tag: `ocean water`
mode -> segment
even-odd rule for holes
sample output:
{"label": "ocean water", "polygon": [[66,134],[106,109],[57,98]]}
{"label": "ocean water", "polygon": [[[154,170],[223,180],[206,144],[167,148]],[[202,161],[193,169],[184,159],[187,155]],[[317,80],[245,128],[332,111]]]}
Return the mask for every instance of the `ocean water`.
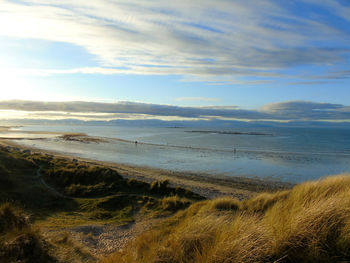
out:
{"label": "ocean water", "polygon": [[109,126],[26,126],[14,131],[16,134],[27,131],[64,132],[81,132],[93,136],[106,138],[107,142],[99,143],[87,143],[67,141],[63,141],[49,133],[45,140],[22,140],[17,142],[39,148],[53,150],[78,156],[98,160],[181,171],[187,171],[204,173],[210,176],[227,176],[254,177],[269,180],[278,180],[295,183],[301,182],[339,173],[350,172],[350,129],[304,128],[238,128],[234,129],[172,128],[129,127]]}

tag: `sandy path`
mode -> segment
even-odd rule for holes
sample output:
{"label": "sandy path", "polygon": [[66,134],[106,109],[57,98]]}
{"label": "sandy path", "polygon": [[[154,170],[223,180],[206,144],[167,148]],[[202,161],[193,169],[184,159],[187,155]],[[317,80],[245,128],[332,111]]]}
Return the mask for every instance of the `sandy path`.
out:
{"label": "sandy path", "polygon": [[145,231],[146,231],[159,222],[163,218],[150,219],[138,218],[133,222],[123,226],[103,225],[92,225],[80,226],[72,228],[66,230],[76,242],[83,244],[93,255],[98,256],[105,256],[119,250],[121,250],[131,241]]}
{"label": "sandy path", "polygon": [[[153,225],[162,220],[161,218],[151,219],[147,219],[136,216],[135,221],[122,226],[108,225],[87,225],[64,229],[65,230],[47,230],[47,233],[52,233],[65,231],[69,233],[74,240],[88,248],[89,252],[98,257],[102,255],[104,256],[116,251],[122,249],[132,240],[140,234],[148,229]],[[41,167],[39,167],[35,176],[46,189],[55,195],[68,199],[74,199],[73,197],[65,195],[57,191],[57,190],[46,183],[41,173],[40,174]],[[116,196],[121,196],[126,194],[120,194],[116,195],[111,195],[111,197]],[[94,197],[82,198],[85,199],[97,199]],[[132,194],[132,196],[144,196],[142,195]]]}

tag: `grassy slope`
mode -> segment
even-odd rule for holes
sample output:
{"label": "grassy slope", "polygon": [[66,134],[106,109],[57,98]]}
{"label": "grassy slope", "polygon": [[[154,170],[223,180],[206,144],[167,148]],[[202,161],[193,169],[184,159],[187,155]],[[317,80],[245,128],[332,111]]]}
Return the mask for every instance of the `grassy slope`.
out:
{"label": "grassy slope", "polygon": [[[5,250],[0,252],[0,262],[16,262],[16,257],[10,254],[9,244],[16,244],[18,250],[25,250],[20,259],[38,257],[40,253],[45,256],[42,262],[91,262],[95,260],[90,254],[78,245],[74,243],[64,231],[64,228],[84,225],[110,224],[119,225],[134,221],[135,216],[149,217],[170,215],[180,209],[187,207],[194,201],[203,198],[193,193],[180,188],[176,189],[168,187],[167,182],[156,182],[149,184],[134,180],[126,180],[115,171],[105,167],[96,166],[41,154],[27,154],[17,150],[0,147],[0,205],[6,203],[3,215],[4,223],[7,219],[11,223],[0,225],[1,235],[0,247],[4,246]],[[26,227],[12,227],[16,222],[16,207],[21,207],[26,217]],[[49,235],[44,238],[38,229],[43,228],[48,229],[62,229],[62,233],[58,235]],[[33,242],[33,248],[38,247],[37,254],[30,254],[31,248],[25,249],[24,244]],[[22,262],[37,262],[28,260]],[[17,250],[14,254],[20,254]]]}
{"label": "grassy slope", "polygon": [[179,263],[190,262],[197,263],[260,262],[350,262],[350,177],[345,175],[327,178],[321,181],[310,182],[295,186],[292,190],[267,194],[261,194],[252,199],[241,202],[231,198],[224,198],[196,203],[167,220],[163,224],[140,236],[124,251],[113,255],[103,261],[105,263],[136,262]]}
{"label": "grassy slope", "polygon": [[19,262],[28,263],[49,263],[70,262],[74,263],[85,262],[94,262],[96,259],[86,250],[71,240],[69,236],[63,233],[45,239],[38,228],[30,224],[28,215],[20,209],[9,203],[3,203],[0,207],[0,262],[5,263]]}
{"label": "grassy slope", "polygon": [[[131,213],[142,208],[150,210],[160,209],[164,208],[162,198],[177,195],[177,201],[179,208],[188,205],[195,200],[201,199],[200,196],[181,188],[174,189],[167,186],[167,182],[156,182],[150,184],[135,180],[126,180],[114,170],[104,167],[91,165],[62,158],[57,158],[40,154],[24,154],[18,151],[10,150],[0,147],[0,202],[9,202],[18,204],[31,214],[36,223],[41,223],[49,227],[51,220],[54,227],[61,225],[65,226],[88,223],[125,223],[133,220]],[[51,191],[44,185],[43,181],[58,192],[71,198],[63,198]],[[177,208],[171,210],[168,206],[168,212],[174,212]],[[41,167],[39,176],[37,170]]]}
{"label": "grassy slope", "polygon": [[[0,207],[0,262],[91,262],[95,260],[85,249],[74,243],[66,233],[43,238],[38,227],[47,227],[56,228],[88,224],[121,224],[132,221],[135,215],[144,216],[170,215],[179,210],[179,212],[140,236],[121,253],[117,253],[102,261],[107,263],[122,262],[172,263],[183,262],[309,262],[350,262],[350,177],[346,176],[331,177],[321,181],[307,183],[299,185],[290,190],[273,193],[265,193],[244,201],[228,198],[197,202],[186,209],[181,211],[200,198],[183,189],[170,189],[165,182],[156,182],[151,185],[133,180],[127,181],[109,169],[102,167],[92,167],[88,165],[41,155],[27,155],[14,150],[9,152],[0,147],[0,202],[11,202]],[[70,198],[62,198],[45,187],[36,173],[39,166],[46,183]],[[17,209],[16,205],[22,206],[24,212]]]}

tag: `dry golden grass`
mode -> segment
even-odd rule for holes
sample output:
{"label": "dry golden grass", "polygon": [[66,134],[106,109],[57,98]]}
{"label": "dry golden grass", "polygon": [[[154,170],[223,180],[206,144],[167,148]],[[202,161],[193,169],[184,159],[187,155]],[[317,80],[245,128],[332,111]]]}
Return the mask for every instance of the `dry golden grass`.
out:
{"label": "dry golden grass", "polygon": [[0,263],[7,263],[19,262],[32,263],[58,263],[69,262],[76,263],[85,262],[89,263],[97,261],[87,250],[74,242],[70,237],[68,233],[55,234],[43,236],[40,229],[30,224],[27,215],[20,209],[8,203],[0,204]]}
{"label": "dry golden grass", "polygon": [[0,262],[6,263],[15,262],[39,263],[50,262],[54,262],[54,260],[48,253],[47,243],[43,241],[37,229],[33,228],[29,225],[27,217],[20,209],[16,208],[8,203],[0,204]]}
{"label": "dry golden grass", "polygon": [[261,194],[249,200],[240,202],[230,197],[196,203],[185,210],[180,212],[152,230],[145,233],[139,237],[123,251],[115,254],[102,261],[104,263],[131,262],[158,263],[226,263],[233,262],[237,263],[260,262],[350,262],[350,175],[341,175],[299,185],[288,191],[265,194]]}

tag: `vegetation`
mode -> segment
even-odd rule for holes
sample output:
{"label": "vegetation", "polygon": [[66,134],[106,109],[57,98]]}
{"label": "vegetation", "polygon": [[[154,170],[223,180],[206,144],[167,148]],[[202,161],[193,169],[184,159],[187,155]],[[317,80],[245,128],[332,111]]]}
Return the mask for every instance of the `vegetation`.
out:
{"label": "vegetation", "polygon": [[150,231],[144,233],[131,244],[123,252],[119,252],[105,259],[103,263],[126,262],[168,263],[201,262],[225,263],[232,262],[348,262],[350,258],[350,177],[345,175],[327,178],[321,181],[309,182],[296,186],[292,190],[268,194],[261,194],[250,200],[242,201],[227,197],[209,201],[204,201],[193,204],[187,210],[181,211]]}
{"label": "vegetation", "polygon": [[165,197],[161,199],[148,198],[144,208],[144,211],[148,211],[148,213],[150,213],[155,217],[163,216],[166,215],[170,215],[180,210],[182,210],[188,207],[189,207],[192,202],[191,200],[184,198],[180,198],[180,197],[176,195],[176,196]]}
{"label": "vegetation", "polygon": [[96,258],[89,253],[85,248],[77,244],[64,229],[87,225],[100,225],[110,224],[115,226],[132,223],[136,218],[168,216],[196,201],[204,198],[185,189],[171,187],[168,182],[158,181],[151,184],[133,179],[129,180],[125,179],[115,170],[102,166],[98,166],[83,162],[25,151],[11,147],[5,148],[0,146],[0,262],[95,262]]}
{"label": "vegetation", "polygon": [[95,261],[95,258],[82,248],[69,239],[69,235],[58,235],[53,238],[44,238],[38,229],[29,223],[29,216],[19,209],[8,203],[5,203],[0,206],[0,262],[5,263],[19,262],[28,263],[41,263],[76,262],[91,262]]}
{"label": "vegetation", "polygon": [[96,166],[78,165],[78,162],[74,165],[64,163],[60,165],[49,163],[49,167],[43,171],[46,181],[56,187],[65,194],[76,197],[103,196],[110,195],[122,190],[126,190],[127,184],[125,180],[115,171],[111,169]]}
{"label": "vegetation", "polygon": [[73,197],[99,197],[120,194],[144,195],[157,197],[172,196],[176,195],[194,200],[199,200],[203,199],[201,196],[190,191],[179,187],[175,188],[170,187],[168,181],[156,181],[150,184],[140,181],[134,179],[126,180],[116,171],[110,168],[99,166],[86,164],[82,164],[78,162],[72,162],[66,159],[53,159],[43,165],[43,173],[45,176],[45,180],[63,193]]}
{"label": "vegetation", "polygon": [[309,182],[296,186],[292,189],[273,193],[262,193],[248,200],[240,201],[230,197],[224,197],[213,200],[207,200],[185,189],[172,187],[168,181],[157,181],[150,184],[133,179],[128,180],[116,171],[107,167],[94,165],[84,162],[0,147],[0,262],[77,262],[95,262],[99,260],[83,246],[72,239],[70,233],[64,230],[70,227],[92,225],[121,225],[147,218],[164,218],[150,230],[143,233],[125,248],[100,261],[104,263],[143,263],[173,263],[286,262],[350,262],[350,176],[345,175],[332,177],[319,181]]}
{"label": "vegetation", "polygon": [[17,211],[9,204],[7,203],[0,206],[0,256],[0,262],[54,262],[54,260],[49,256],[47,247],[36,231],[30,228],[28,224],[27,219],[22,212]]}

